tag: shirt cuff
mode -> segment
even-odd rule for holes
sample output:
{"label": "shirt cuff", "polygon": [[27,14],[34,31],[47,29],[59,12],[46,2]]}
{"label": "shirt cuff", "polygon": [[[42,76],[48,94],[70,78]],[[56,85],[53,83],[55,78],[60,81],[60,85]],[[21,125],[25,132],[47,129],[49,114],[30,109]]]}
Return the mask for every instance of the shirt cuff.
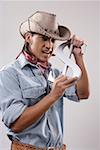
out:
{"label": "shirt cuff", "polygon": [[69,88],[65,90],[64,97],[67,97],[68,99],[69,100],[77,102],[81,101],[80,100],[77,94],[77,92],[76,85],[72,86]]}
{"label": "shirt cuff", "polygon": [[9,128],[11,124],[12,123],[23,113],[27,106],[27,105],[24,104],[20,102],[21,103],[15,103],[11,105],[4,111],[2,120],[7,127]]}

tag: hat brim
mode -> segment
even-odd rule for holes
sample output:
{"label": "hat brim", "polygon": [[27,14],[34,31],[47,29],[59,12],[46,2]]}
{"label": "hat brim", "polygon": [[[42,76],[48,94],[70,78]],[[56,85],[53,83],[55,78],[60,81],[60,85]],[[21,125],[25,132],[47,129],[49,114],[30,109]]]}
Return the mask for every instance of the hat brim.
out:
{"label": "hat brim", "polygon": [[58,31],[53,33],[44,29],[36,22],[35,21],[31,23],[31,21],[29,26],[29,22],[27,21],[26,21],[20,25],[20,29],[19,29],[22,36],[24,37],[25,33],[29,32],[33,32],[43,35],[53,38],[53,39],[62,41],[69,40],[71,35],[71,33],[69,29],[67,27],[59,25],[58,27]]}

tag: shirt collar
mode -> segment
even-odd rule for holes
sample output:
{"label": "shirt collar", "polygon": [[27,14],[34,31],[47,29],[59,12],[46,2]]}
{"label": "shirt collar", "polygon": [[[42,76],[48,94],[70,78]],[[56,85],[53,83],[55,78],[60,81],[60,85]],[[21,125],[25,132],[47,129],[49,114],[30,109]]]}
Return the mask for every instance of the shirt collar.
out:
{"label": "shirt collar", "polygon": [[21,53],[17,59],[17,60],[19,63],[21,67],[22,70],[27,64],[28,66],[28,64],[34,67],[36,67],[36,65],[31,63],[27,60],[26,59],[23,53]]}
{"label": "shirt collar", "polygon": [[[37,64],[33,64],[31,63],[27,60],[26,59],[23,53],[22,53],[18,56],[17,60],[19,63],[21,67],[22,70],[26,65],[30,65],[36,68],[37,68],[39,67],[35,65]],[[49,63],[50,65],[51,66],[52,66],[51,63]],[[50,68],[51,68],[51,67],[50,67]]]}

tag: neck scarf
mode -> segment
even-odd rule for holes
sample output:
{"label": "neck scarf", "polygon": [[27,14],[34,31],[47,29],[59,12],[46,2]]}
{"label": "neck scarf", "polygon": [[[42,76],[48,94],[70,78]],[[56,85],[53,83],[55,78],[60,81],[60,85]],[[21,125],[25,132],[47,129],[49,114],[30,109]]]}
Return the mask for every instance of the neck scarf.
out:
{"label": "neck scarf", "polygon": [[40,60],[35,56],[32,54],[33,55],[30,54],[26,51],[22,50],[21,52],[16,58],[17,59],[21,53],[22,53],[23,53],[27,61],[28,61],[33,64],[37,65],[39,67],[43,74],[47,71],[49,71],[51,67],[51,64],[50,63],[46,61],[44,62]]}

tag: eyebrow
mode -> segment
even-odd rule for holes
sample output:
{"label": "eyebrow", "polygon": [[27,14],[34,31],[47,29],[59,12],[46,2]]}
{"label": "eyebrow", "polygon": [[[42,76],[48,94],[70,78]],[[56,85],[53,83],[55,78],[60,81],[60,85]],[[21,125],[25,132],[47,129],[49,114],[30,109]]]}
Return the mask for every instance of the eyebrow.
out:
{"label": "eyebrow", "polygon": [[55,40],[56,39],[43,35],[39,34],[40,37],[43,38],[47,38],[47,40],[52,39],[50,40],[54,42]]}

